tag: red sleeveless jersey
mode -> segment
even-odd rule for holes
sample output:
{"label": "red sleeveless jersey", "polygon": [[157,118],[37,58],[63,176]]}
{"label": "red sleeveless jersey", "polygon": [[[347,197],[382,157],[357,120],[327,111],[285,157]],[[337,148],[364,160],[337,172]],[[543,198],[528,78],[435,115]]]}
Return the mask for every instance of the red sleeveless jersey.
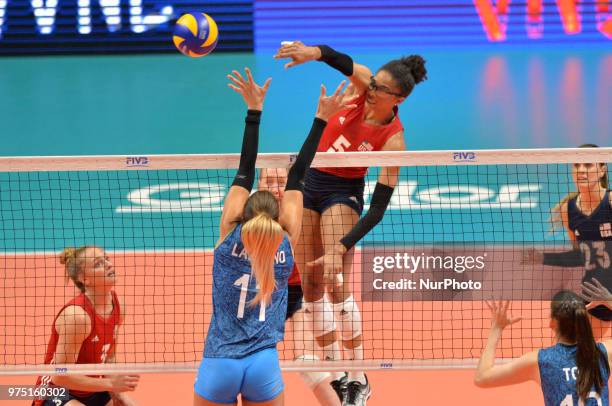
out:
{"label": "red sleeveless jersey", "polygon": [[[91,321],[91,333],[83,342],[80,349],[76,364],[91,364],[104,363],[108,357],[112,355],[114,350],[117,330],[121,320],[121,311],[119,302],[115,292],[111,291],[112,295],[113,309],[110,315],[106,318],[96,313],[92,303],[84,293],[82,293],[63,306],[56,316],[52,326],[51,337],[49,341],[44,362],[46,364],[54,364],[56,348],[59,338],[55,325],[56,320],[66,307],[73,306],[78,306],[84,309],[87,313]],[[51,382],[51,376],[40,376],[37,381],[37,386],[48,386]],[[80,397],[90,396],[93,392],[87,392],[74,390],[70,390],[70,394]]]}
{"label": "red sleeveless jersey", "polygon": [[[355,102],[358,106],[354,109],[348,109],[340,111],[329,119],[316,152],[357,152],[380,151],[390,137],[403,130],[403,126],[399,118],[397,108],[394,109],[395,116],[390,123],[383,125],[368,124],[364,120],[364,111],[367,92],[357,98]],[[347,168],[336,167],[332,168],[316,168],[317,170],[345,178],[363,178],[367,171],[367,167],[353,167]]]}
{"label": "red sleeveless jersey", "polygon": [[294,262],[294,265],[293,270],[288,279],[288,285],[292,285],[293,286],[297,285],[301,285],[301,280],[298,268],[297,263]]}

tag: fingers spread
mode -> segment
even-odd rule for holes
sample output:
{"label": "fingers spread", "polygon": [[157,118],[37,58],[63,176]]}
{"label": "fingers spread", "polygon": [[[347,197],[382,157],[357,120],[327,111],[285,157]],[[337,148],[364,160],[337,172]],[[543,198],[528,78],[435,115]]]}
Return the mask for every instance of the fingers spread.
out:
{"label": "fingers spread", "polygon": [[263,86],[263,90],[266,91],[267,91],[271,83],[272,79],[271,77],[269,78],[268,78],[265,82]]}
{"label": "fingers spread", "polygon": [[340,93],[343,87],[346,82],[346,80],[343,80],[336,89],[334,93],[333,92],[333,97],[337,97]]}
{"label": "fingers spread", "polygon": [[229,79],[233,82],[238,86],[242,88],[243,86],[244,88],[244,82],[241,81],[237,79],[231,75],[227,75],[228,79]]}
{"label": "fingers spread", "polygon": [[243,89],[238,87],[231,84],[228,84],[228,88],[229,87],[238,93],[243,94]]}
{"label": "fingers spread", "polygon": [[254,84],[254,80],[250,70],[248,67],[245,67],[245,71],[248,79],[249,84]]}
{"label": "fingers spread", "polygon": [[504,313],[507,312],[508,308],[509,308],[510,302],[509,300],[508,300],[504,302],[503,307],[503,311]]}
{"label": "fingers spread", "polygon": [[510,319],[510,324],[513,324],[518,322],[522,320],[522,317],[520,316],[513,318]]}
{"label": "fingers spread", "polygon": [[232,72],[240,81],[244,82],[244,79],[241,74],[237,70],[233,70]]}
{"label": "fingers spread", "polygon": [[608,290],[595,278],[592,278],[592,281],[597,287]]}

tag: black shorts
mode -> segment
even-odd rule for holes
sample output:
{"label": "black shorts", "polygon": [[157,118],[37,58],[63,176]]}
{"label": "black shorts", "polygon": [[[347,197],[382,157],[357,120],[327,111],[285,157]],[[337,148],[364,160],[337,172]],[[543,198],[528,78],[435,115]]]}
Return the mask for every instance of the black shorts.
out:
{"label": "black shorts", "polygon": [[364,191],[365,183],[364,178],[353,179],[341,177],[323,172],[311,167],[307,172],[305,177],[304,196],[303,207],[315,211],[321,214],[332,205],[339,204],[343,204],[349,206],[360,216],[363,212],[364,200]]}
{"label": "black shorts", "polygon": [[287,305],[286,320],[292,317],[296,312],[302,308],[302,303],[303,293],[301,285],[288,285],[288,300]]}
{"label": "black shorts", "polygon": [[43,402],[42,406],[62,406],[66,405],[69,401],[74,400],[78,401],[86,406],[106,406],[111,399],[110,392],[96,392],[89,396],[83,397],[74,396],[73,394],[69,393],[68,396],[60,398],[48,398]]}

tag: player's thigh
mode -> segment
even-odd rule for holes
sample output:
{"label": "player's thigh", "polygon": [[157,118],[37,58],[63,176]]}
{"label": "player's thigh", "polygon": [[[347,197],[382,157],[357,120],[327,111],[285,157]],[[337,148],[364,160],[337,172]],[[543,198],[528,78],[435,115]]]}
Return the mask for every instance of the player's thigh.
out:
{"label": "player's thigh", "polygon": [[[335,244],[351,230],[359,220],[359,216],[355,209],[345,204],[335,204],[324,211],[321,217],[321,234],[324,250],[331,250]],[[343,261],[343,283],[341,284],[328,287],[331,296],[332,302],[337,303],[341,302],[351,295],[351,277],[354,264],[354,249],[350,249],[344,256]]]}
{"label": "player's thigh", "polygon": [[305,263],[316,259],[322,251],[322,244],[320,224],[321,215],[316,211],[308,209],[303,209],[303,216],[300,240],[295,248],[300,273],[308,273],[305,269]]}
{"label": "player's thigh", "polygon": [[245,406],[284,406],[284,391],[283,391],[275,398],[271,400],[262,402],[255,402],[247,400],[243,398],[242,401],[242,405]]}
{"label": "player's thigh", "polygon": [[193,406],[226,406],[237,405],[237,402],[231,403],[217,403],[209,401],[195,393],[194,392],[194,397]]}
{"label": "player's thigh", "polygon": [[305,300],[311,302],[321,298],[323,290],[323,277],[322,272],[319,272],[319,268],[310,268],[306,266],[306,263],[313,261],[323,253],[320,230],[320,216],[316,211],[308,209],[304,209],[303,215],[302,230],[300,239],[295,250],[295,257],[300,274]]}
{"label": "player's thigh", "polygon": [[343,204],[334,204],[325,210],[320,217],[321,237],[324,251],[329,252],[335,244],[353,228],[359,219],[358,213],[350,206]]}
{"label": "player's thigh", "polygon": [[314,341],[313,332],[314,328],[313,324],[314,320],[308,320],[305,316],[302,308],[291,317],[289,324],[292,333],[294,344],[294,354],[296,358],[305,354],[312,354],[314,351]]}

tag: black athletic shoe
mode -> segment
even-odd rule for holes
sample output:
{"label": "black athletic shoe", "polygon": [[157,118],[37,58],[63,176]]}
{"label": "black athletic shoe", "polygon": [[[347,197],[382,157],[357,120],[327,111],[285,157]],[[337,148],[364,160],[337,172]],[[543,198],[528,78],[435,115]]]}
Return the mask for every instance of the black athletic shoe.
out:
{"label": "black athletic shoe", "polygon": [[332,381],[330,383],[331,386],[336,393],[339,399],[341,404],[343,403],[345,397],[346,397],[348,377],[348,373],[347,375],[346,371],[342,377]]}
{"label": "black athletic shoe", "polygon": [[366,383],[362,384],[358,381],[354,381],[348,382],[347,387],[346,395],[344,398],[342,405],[345,406],[365,406],[367,401],[371,395],[371,388],[366,375]]}

